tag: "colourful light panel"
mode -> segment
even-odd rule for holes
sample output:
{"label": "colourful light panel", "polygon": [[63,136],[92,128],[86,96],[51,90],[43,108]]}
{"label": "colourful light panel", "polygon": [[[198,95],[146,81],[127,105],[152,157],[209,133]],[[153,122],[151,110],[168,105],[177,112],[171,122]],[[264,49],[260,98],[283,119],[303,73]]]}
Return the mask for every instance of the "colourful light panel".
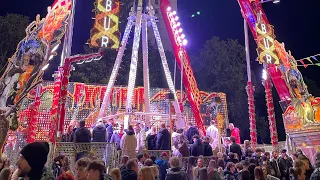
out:
{"label": "colourful light panel", "polygon": [[110,48],[115,49],[119,48],[120,41],[119,22],[120,2],[117,0],[96,0],[95,7],[96,5],[95,13],[96,13],[94,26],[90,33],[91,33],[91,37],[89,41],[89,44],[94,47]]}

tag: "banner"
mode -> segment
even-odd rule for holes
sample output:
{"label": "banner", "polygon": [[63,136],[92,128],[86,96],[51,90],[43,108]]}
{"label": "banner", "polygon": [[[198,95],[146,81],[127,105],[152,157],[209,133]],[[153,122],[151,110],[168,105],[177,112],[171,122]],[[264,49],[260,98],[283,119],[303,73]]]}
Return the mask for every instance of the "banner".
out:
{"label": "banner", "polygon": [[110,48],[115,49],[119,48],[120,41],[119,22],[120,3],[119,0],[96,0],[95,7],[96,5],[95,12],[96,13],[94,26],[90,32],[91,36],[89,42],[90,46],[95,47],[106,48]]}

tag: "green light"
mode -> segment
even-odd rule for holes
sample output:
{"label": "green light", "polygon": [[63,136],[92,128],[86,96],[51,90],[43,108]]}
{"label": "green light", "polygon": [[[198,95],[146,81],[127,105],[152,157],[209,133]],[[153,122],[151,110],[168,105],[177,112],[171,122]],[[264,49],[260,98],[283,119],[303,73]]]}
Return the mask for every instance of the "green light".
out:
{"label": "green light", "polygon": [[200,11],[197,11],[197,15],[200,15]]}
{"label": "green light", "polygon": [[191,17],[195,17],[195,15],[193,13]]}

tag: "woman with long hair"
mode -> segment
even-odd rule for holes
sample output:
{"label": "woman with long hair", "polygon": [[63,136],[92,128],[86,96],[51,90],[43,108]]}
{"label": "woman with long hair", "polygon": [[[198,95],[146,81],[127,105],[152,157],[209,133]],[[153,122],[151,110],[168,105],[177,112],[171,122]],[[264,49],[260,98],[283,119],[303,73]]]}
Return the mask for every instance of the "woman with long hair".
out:
{"label": "woman with long hair", "polygon": [[290,175],[291,173],[292,179],[293,180],[305,180],[306,178],[306,177],[303,170],[301,169],[303,168],[297,167],[293,168],[290,168],[289,171]]}
{"label": "woman with long hair", "polygon": [[121,180],[121,176],[120,169],[118,168],[115,168],[111,169],[111,170],[109,174],[112,178],[112,180]]}
{"label": "woman with long hair", "polygon": [[138,175],[138,180],[154,180],[154,176],[151,168],[149,167],[142,167],[139,172]]}
{"label": "woman with long hair", "polygon": [[[208,179],[213,180],[222,180],[222,179],[218,171],[218,167],[216,161],[214,160],[210,160],[208,167]],[[223,172],[222,175],[223,177]]]}
{"label": "woman with long hair", "polygon": [[264,177],[264,173],[261,167],[259,166],[257,166],[256,168],[255,166],[254,173],[255,180],[266,180],[265,175]]}

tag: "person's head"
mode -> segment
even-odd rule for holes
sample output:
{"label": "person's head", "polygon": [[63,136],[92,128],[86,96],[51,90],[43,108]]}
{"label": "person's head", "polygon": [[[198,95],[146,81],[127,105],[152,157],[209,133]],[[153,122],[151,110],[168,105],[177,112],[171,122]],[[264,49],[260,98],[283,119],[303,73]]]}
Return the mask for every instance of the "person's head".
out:
{"label": "person's head", "polygon": [[133,126],[131,125],[128,126],[128,131],[130,131],[134,132]]}
{"label": "person's head", "polygon": [[296,153],[299,155],[297,156],[302,155],[303,155],[303,153],[302,149],[298,149],[300,148],[296,149]]}
{"label": "person's head", "polygon": [[126,165],[127,161],[128,163],[129,157],[130,156],[125,156],[127,155],[123,156],[122,156],[121,160],[121,164],[124,165]]}
{"label": "person's head", "polygon": [[113,125],[114,123],[114,119],[113,118],[109,118],[108,121],[109,124]]}
{"label": "person's head", "polygon": [[295,159],[297,160],[295,162],[294,160],[293,167],[297,168],[301,168],[304,172],[306,169],[305,165],[303,161],[299,159]]}
{"label": "person's head", "polygon": [[157,131],[156,126],[152,126],[151,129],[151,133],[155,134]]}
{"label": "person's head", "polygon": [[294,161],[298,158],[298,154],[297,153],[293,153],[292,156],[292,160]]}
{"label": "person's head", "polygon": [[205,168],[200,168],[198,172],[198,176],[200,180],[208,180],[208,173],[207,168],[203,167]]}
{"label": "person's head", "polygon": [[243,170],[241,174],[240,180],[241,179],[242,180],[246,180],[250,179],[250,174],[248,170]]}
{"label": "person's head", "polygon": [[121,124],[119,126],[119,131],[122,132],[124,131],[124,126],[125,125]]}
{"label": "person's head", "polygon": [[255,179],[259,180],[263,180],[264,178],[264,174],[262,168],[260,166],[256,166],[258,167],[255,167],[254,171],[254,175]]}
{"label": "person's head", "polygon": [[182,134],[183,134],[183,129],[179,129],[178,128],[177,133]]}
{"label": "person's head", "polygon": [[150,167],[153,173],[153,177],[154,175],[155,179],[159,178],[159,169],[155,166],[150,166],[149,169]]}
{"label": "person's head", "polygon": [[244,148],[246,148],[250,147],[250,141],[248,140],[244,140]]}
{"label": "person's head", "polygon": [[57,180],[75,180],[72,174],[68,172],[64,172],[58,176]]}
{"label": "person's head", "polygon": [[180,163],[179,158],[175,157],[171,157],[169,161],[170,165],[171,168],[175,168],[180,167]]}
{"label": "person's head", "polygon": [[271,154],[270,156],[270,152],[265,152],[264,155],[266,156],[267,160],[270,160]]}
{"label": "person's head", "polygon": [[118,168],[115,168],[111,169],[111,170],[109,174],[112,178],[112,180],[121,180],[121,176],[120,169]]}
{"label": "person's head", "polygon": [[282,149],[284,150],[281,150],[281,155],[282,157],[286,157],[288,155],[286,154],[287,150],[286,149]]}
{"label": "person's head", "polygon": [[203,166],[204,168],[204,157],[203,156],[199,156],[198,160],[197,161],[197,166],[202,168]]}
{"label": "person's head", "polygon": [[305,174],[301,168],[297,167],[293,168],[290,168],[289,171],[292,176],[296,179],[299,180],[305,180],[306,178]]}
{"label": "person's head", "polygon": [[145,159],[143,154],[139,154],[138,153],[137,158],[140,163],[144,163],[144,161]]}
{"label": "person's head", "polygon": [[235,144],[236,142],[236,140],[234,136],[231,136],[230,139],[231,142]]}
{"label": "person's head", "polygon": [[67,159],[64,155],[60,155],[54,158],[54,162],[58,164],[63,167],[67,164]]}
{"label": "person's head", "polygon": [[154,178],[153,172],[151,168],[149,167],[142,167],[139,172],[138,175],[138,179],[141,180],[153,180]]}
{"label": "person's head", "polygon": [[160,128],[166,128],[166,124],[165,123],[161,123]]}
{"label": "person's head", "polygon": [[75,179],[80,180],[86,180],[88,171],[87,172],[87,167],[91,161],[89,158],[82,158],[78,160],[77,159],[76,166],[76,172],[77,178]]}
{"label": "person's head", "polygon": [[243,170],[243,164],[241,163],[236,163],[235,166],[237,170],[237,172],[239,172]]}
{"label": "person's head", "polygon": [[217,158],[223,158],[223,153],[222,152],[218,152],[217,154]]}
{"label": "person's head", "polygon": [[225,169],[225,165],[224,160],[223,158],[219,158],[217,162],[218,166],[222,168],[223,169]]}
{"label": "person's head", "polygon": [[279,156],[277,151],[273,151],[272,154],[272,158],[277,159]]}
{"label": "person's head", "polygon": [[85,126],[85,121],[84,120],[80,120],[79,122],[79,126],[80,128],[84,128]]}
{"label": "person's head", "polygon": [[139,133],[141,131],[141,127],[140,123],[136,123],[134,129],[136,133]]}
{"label": "person's head", "polygon": [[226,166],[229,171],[233,173],[234,173],[236,169],[235,168],[235,164],[231,162],[228,162]]}
{"label": "person's head", "polygon": [[188,124],[188,128],[192,127],[193,125],[190,121]]}
{"label": "person's head", "polygon": [[208,143],[210,143],[210,137],[206,136],[206,138],[205,136],[203,142]]}
{"label": "person's head", "polygon": [[101,162],[97,161],[93,161],[90,163],[89,164],[87,168],[88,173],[87,175],[87,179],[94,180],[99,180],[102,175],[106,172],[106,168],[105,167]]}
{"label": "person's head", "polygon": [[166,160],[168,160],[168,154],[166,152],[162,152],[160,155],[161,159]]}
{"label": "person's head", "polygon": [[268,159],[266,155],[262,155],[261,158],[263,162],[267,162]]}
{"label": "person's head", "polygon": [[233,123],[229,123],[229,129],[232,130],[234,129],[234,124]]}
{"label": "person's head", "polygon": [[145,167],[146,166],[150,166],[148,167],[153,166],[154,163],[153,162],[151,159],[146,159],[144,162]]}
{"label": "person's head", "polygon": [[127,169],[135,171],[137,174],[138,172],[138,165],[136,160],[135,159],[131,159],[127,162],[126,167]]}
{"label": "person's head", "polygon": [[11,180],[12,173],[10,168],[3,168],[0,173],[0,180]]}
{"label": "person's head", "polygon": [[26,176],[32,179],[33,178],[40,178],[42,174],[42,171],[47,160],[47,158],[49,151],[49,144],[45,142],[32,142],[34,143],[27,144],[20,152],[20,156],[18,161],[17,162],[18,169],[19,169],[18,173],[19,177],[26,177]]}
{"label": "person's head", "polygon": [[209,163],[208,168],[217,169],[218,167],[217,162],[214,160],[210,160]]}
{"label": "person's head", "polygon": [[261,156],[262,154],[262,150],[260,148],[256,148],[255,152],[257,156]]}
{"label": "person's head", "polygon": [[265,150],[265,148],[260,148],[263,155],[266,151]]}
{"label": "person's head", "polygon": [[149,158],[153,161],[154,165],[157,157],[154,155],[150,155],[150,157]]}
{"label": "person's head", "polygon": [[243,164],[243,170],[248,170],[249,166],[250,166],[250,162],[248,161],[244,161]]}
{"label": "person's head", "polygon": [[195,142],[200,139],[199,135],[194,135],[193,138],[194,143]]}

